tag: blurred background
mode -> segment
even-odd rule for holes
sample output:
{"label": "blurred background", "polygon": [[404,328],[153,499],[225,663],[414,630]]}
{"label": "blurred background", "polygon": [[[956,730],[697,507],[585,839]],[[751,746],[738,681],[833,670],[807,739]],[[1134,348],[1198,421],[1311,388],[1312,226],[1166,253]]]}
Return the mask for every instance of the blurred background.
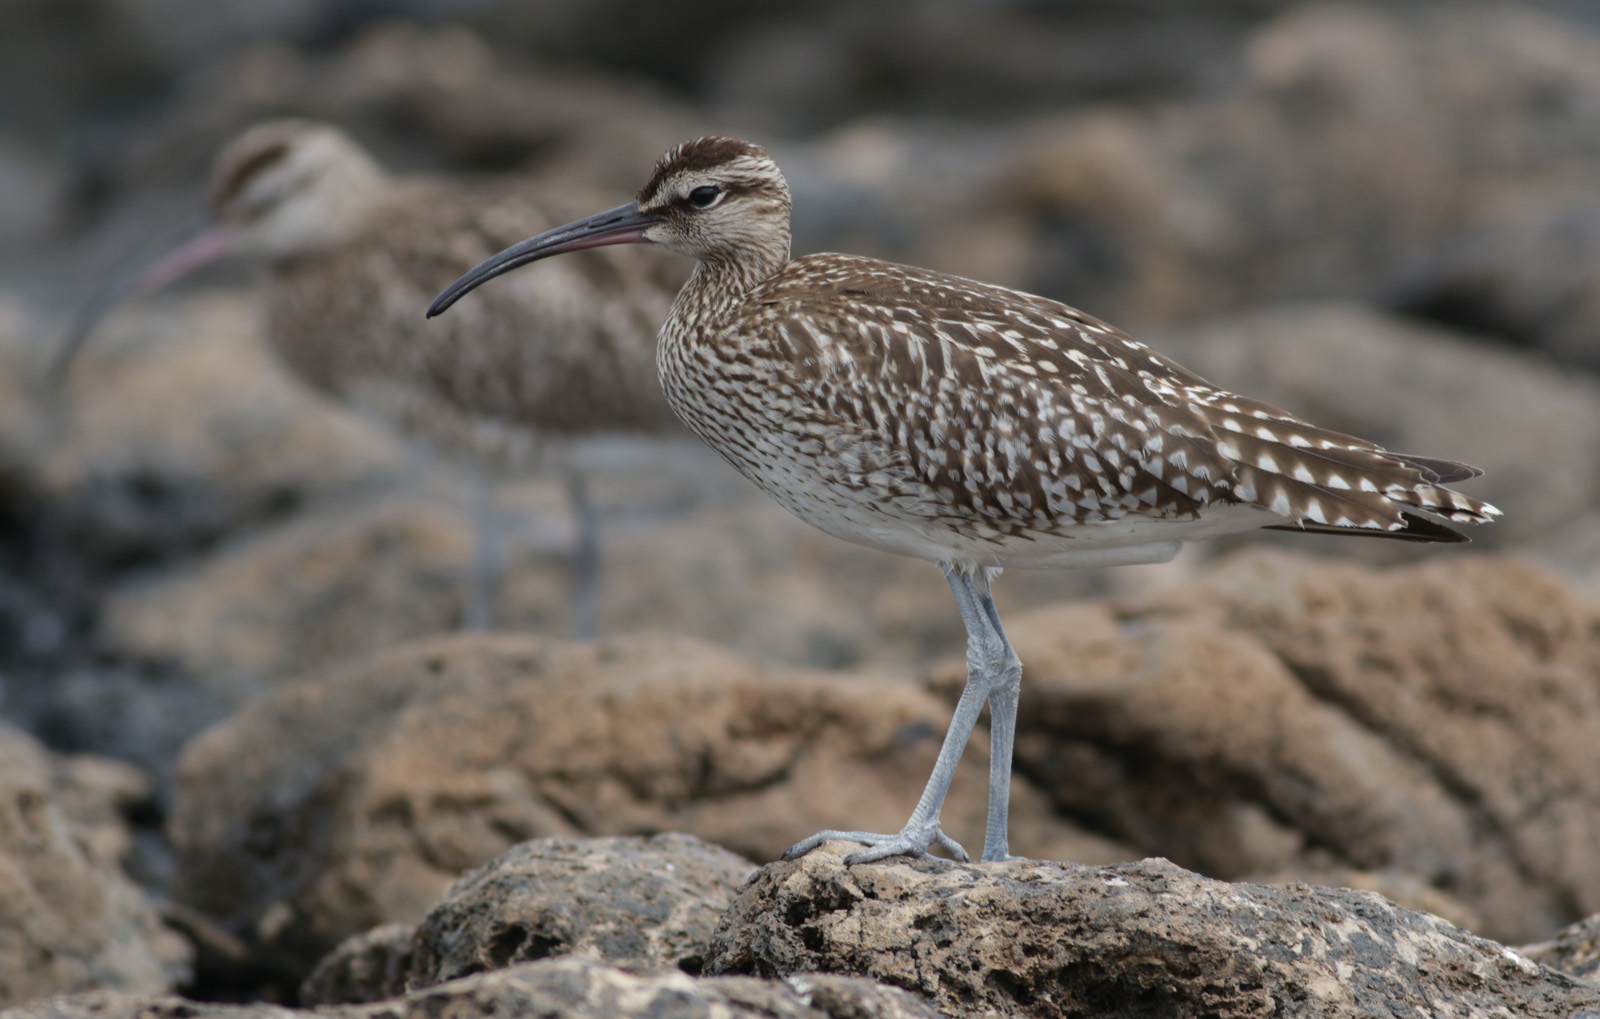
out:
{"label": "blurred background", "polygon": [[[757,140],[776,156],[795,192],[795,253],[842,249],[1036,291],[1118,324],[1214,381],[1396,449],[1473,462],[1488,473],[1469,489],[1507,512],[1472,551],[1517,551],[1589,589],[1600,587],[1600,123],[1600,5],[1591,0],[1318,2],[1278,0],[823,0],[781,4],[696,0],[0,0],[0,714],[57,750],[111,755],[150,774],[141,876],[157,887],[170,873],[159,834],[179,745],[274,682],[461,624],[472,537],[456,473],[298,386],[265,350],[254,274],[226,264],[113,314],[56,398],[39,389],[39,373],[75,309],[120,269],[159,249],[203,203],[210,159],[231,136],[266,116],[301,114],[338,123],[398,173],[518,173],[546,188],[607,188],[624,201],[668,144],[713,131]],[[602,630],[673,630],[788,664],[914,672],[961,649],[963,631],[935,568],[848,547],[798,524],[691,441],[617,439],[585,445],[605,529]],[[561,636],[566,630],[565,564],[573,533],[559,477],[537,477],[503,491],[510,562],[496,628]],[[1229,550],[1207,546],[1166,567],[1077,575],[1010,573],[996,589],[1005,610],[1080,595],[1145,590]],[[1403,545],[1273,535],[1250,540],[1381,562],[1442,553]]]}

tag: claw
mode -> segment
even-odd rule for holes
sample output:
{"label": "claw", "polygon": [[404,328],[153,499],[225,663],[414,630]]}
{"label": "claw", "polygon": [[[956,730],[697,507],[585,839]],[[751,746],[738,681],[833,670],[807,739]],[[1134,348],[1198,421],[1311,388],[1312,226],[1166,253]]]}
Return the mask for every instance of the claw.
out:
{"label": "claw", "polygon": [[913,831],[910,827],[898,833],[886,834],[856,831],[825,830],[798,842],[783,852],[782,860],[794,860],[827,841],[847,841],[860,843],[869,848],[845,857],[844,862],[849,865],[871,862],[898,855],[910,856],[917,859],[936,859],[927,851],[934,842],[942,846],[961,862],[968,862],[970,857],[964,848],[935,825]]}

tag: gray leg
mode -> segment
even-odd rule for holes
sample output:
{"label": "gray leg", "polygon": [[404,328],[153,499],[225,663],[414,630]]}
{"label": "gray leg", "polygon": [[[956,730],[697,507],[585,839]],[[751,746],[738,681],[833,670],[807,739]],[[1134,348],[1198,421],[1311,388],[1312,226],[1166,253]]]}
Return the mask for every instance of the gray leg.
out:
{"label": "gray leg", "polygon": [[597,634],[600,566],[599,515],[589,496],[587,480],[578,468],[569,466],[566,476],[569,501],[575,519],[577,535],[570,563],[570,628],[572,636],[579,639],[591,639]]}
{"label": "gray leg", "polygon": [[994,733],[990,769],[990,799],[983,861],[1008,859],[1007,826],[1010,767],[1021,666],[1004,635],[990,592],[988,571],[980,570],[972,576],[941,563],[968,632],[968,678],[927,785],[905,827],[897,834],[826,830],[797,843],[783,853],[785,859],[794,859],[827,840],[855,841],[870,847],[845,859],[847,863],[867,862],[893,855],[929,856],[928,849],[936,841],[964,861],[968,854],[939,828],[939,815],[956,768],[985,702],[990,704]]}
{"label": "gray leg", "polygon": [[482,475],[474,472],[467,480],[467,499],[474,536],[474,557],[467,587],[463,626],[466,630],[483,631],[492,627],[504,572],[503,545],[499,516],[495,504],[493,483]]}
{"label": "gray leg", "polygon": [[991,724],[991,745],[988,808],[984,851],[981,859],[986,862],[1009,859],[1008,827],[1009,793],[1016,722],[1021,680],[1022,664],[1006,637],[986,579],[981,589],[980,600],[987,622],[988,669],[995,680],[988,692]]}

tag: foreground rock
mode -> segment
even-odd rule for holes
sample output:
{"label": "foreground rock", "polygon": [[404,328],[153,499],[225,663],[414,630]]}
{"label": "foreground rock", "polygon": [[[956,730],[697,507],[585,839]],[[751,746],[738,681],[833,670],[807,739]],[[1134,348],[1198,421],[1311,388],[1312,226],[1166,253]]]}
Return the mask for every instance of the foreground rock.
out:
{"label": "foreground rock", "polygon": [[[1016,754],[1017,770],[1048,790],[1061,812],[1124,842],[1222,879],[1292,875],[1316,880],[1339,868],[1408,874],[1464,904],[1486,934],[1515,944],[1547,937],[1600,906],[1600,678],[1600,605],[1560,577],[1526,561],[1464,554],[1387,570],[1258,550],[1233,557],[1177,586],[1117,601],[1058,605],[1007,621],[1025,670]],[[953,698],[962,680],[962,663],[952,661],[933,680]]]}
{"label": "foreground rock", "polygon": [[7,1013],[8,1019],[301,1019],[337,1017],[344,1019],[435,1019],[442,1015],[470,1019],[512,1016],[559,1016],[574,1019],[653,1019],[664,1016],[724,1016],[735,1019],[937,1019],[937,1013],[906,992],[853,977],[809,974],[779,981],[732,977],[697,979],[681,973],[633,974],[581,956],[525,963],[505,970],[461,979],[390,1001],[364,1006],[325,1006],[312,1013],[265,1004],[241,1005],[206,1004],[175,997],[146,998],[103,992],[41,1000]]}
{"label": "foreground rock", "polygon": [[[866,674],[840,675],[770,667],[693,641],[642,636],[583,646],[522,637],[464,636],[415,644],[276,691],[193,741],[183,756],[171,833],[180,855],[174,895],[301,975],[342,939],[385,922],[417,922],[458,876],[528,838],[686,831],[761,861],[812,830],[849,823],[881,827],[902,824],[936,754],[949,710],[917,683]],[[1022,781],[1013,796],[1017,850],[1054,859],[1127,859],[1127,851],[1054,818],[1038,792]],[[953,832],[981,833],[985,804],[984,745],[979,739],[959,775],[944,817]]]}
{"label": "foreground rock", "polygon": [[1097,868],[1023,860],[987,865],[899,861],[846,868],[843,844],[830,844],[796,862],[767,866],[741,896],[720,926],[710,971],[774,976],[818,971],[859,974],[919,993],[946,1013],[963,1016],[1198,1015],[1228,1017],[1279,1015],[1330,1017],[1421,1014],[1504,1015],[1569,1019],[1587,1009],[1600,1009],[1600,991],[1427,914],[1406,910],[1372,893],[1298,886],[1233,885],[1201,878],[1160,859]]}
{"label": "foreground rock", "polygon": [[317,1004],[379,1000],[460,977],[543,958],[573,954],[596,957],[634,971],[672,969],[698,975],[703,968],[715,924],[753,868],[749,861],[690,836],[667,834],[652,838],[542,839],[524,843],[460,879],[414,930],[404,925],[386,925],[346,942],[320,963],[301,989],[302,1003]]}
{"label": "foreground rock", "polygon": [[142,993],[164,992],[186,975],[190,955],[184,942],[163,927],[154,906],[120,869],[117,858],[127,849],[128,829],[114,817],[118,799],[131,792],[125,767],[84,759],[58,759],[27,736],[7,726],[0,726],[0,1007],[56,992],[100,988]]}

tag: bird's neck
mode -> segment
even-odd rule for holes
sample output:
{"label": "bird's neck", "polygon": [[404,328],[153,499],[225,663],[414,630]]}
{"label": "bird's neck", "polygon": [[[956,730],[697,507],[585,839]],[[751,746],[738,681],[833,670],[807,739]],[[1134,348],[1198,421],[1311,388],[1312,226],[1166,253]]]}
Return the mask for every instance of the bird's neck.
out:
{"label": "bird's neck", "polygon": [[703,327],[712,326],[740,306],[752,290],[779,270],[789,259],[788,236],[784,234],[765,245],[741,247],[738,251],[701,253],[690,278],[679,293],[674,309],[674,317],[684,319],[685,323]]}

